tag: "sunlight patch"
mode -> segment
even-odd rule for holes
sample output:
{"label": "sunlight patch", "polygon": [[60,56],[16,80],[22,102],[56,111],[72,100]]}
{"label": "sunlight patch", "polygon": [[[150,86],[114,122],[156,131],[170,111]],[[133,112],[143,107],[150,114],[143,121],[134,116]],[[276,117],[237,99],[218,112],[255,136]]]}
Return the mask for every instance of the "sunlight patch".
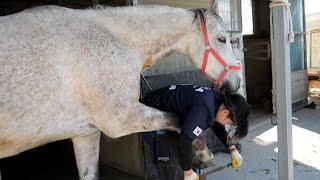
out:
{"label": "sunlight patch", "polygon": [[[302,128],[295,125],[292,126],[293,149],[293,159],[302,163],[320,170],[320,134],[314,132],[307,129]],[[274,127],[266,131],[255,138],[254,142],[257,144],[265,146],[271,143],[277,142],[277,126],[274,126]],[[278,153],[278,147],[273,150],[277,153]]]}

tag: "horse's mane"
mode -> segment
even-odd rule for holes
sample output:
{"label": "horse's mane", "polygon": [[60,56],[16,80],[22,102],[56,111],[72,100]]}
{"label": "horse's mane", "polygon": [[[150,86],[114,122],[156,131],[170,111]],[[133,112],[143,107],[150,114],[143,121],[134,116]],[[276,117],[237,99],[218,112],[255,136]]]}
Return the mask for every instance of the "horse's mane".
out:
{"label": "horse's mane", "polygon": [[186,12],[188,10],[186,9],[180,8],[167,6],[163,5],[140,5],[136,6],[114,7],[102,5],[99,5],[94,7],[91,9],[98,10],[112,10],[116,12],[118,11],[125,12],[142,12],[150,10],[154,13],[161,14],[171,13],[178,12],[177,10],[181,10]]}
{"label": "horse's mane", "polygon": [[[99,5],[92,8],[94,10],[102,11],[103,10],[111,11],[116,12],[125,12],[129,13],[140,12],[144,12],[148,13],[145,11],[151,10],[153,14],[154,13],[161,15],[162,14],[172,13],[183,12],[192,12],[194,15],[193,23],[197,22],[198,20],[202,21],[206,24],[206,19],[204,13],[208,10],[204,8],[202,8],[186,9],[161,5],[142,5],[134,6],[118,7],[114,7],[103,5]],[[222,18],[216,13],[214,13],[214,14],[220,22],[221,21],[224,25]]]}
{"label": "horse's mane", "polygon": [[[206,23],[206,19],[204,13],[208,10],[204,8],[198,8],[196,9],[191,9],[191,10],[194,14],[194,18],[193,23],[199,19],[203,22]],[[223,25],[224,23],[222,17],[218,14],[216,13],[212,14],[217,18],[217,20],[221,22]]]}

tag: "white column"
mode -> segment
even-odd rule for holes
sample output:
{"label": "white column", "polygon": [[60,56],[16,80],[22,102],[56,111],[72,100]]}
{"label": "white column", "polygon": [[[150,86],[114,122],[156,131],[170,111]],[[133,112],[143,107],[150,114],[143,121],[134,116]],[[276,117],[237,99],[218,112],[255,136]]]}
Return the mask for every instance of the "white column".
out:
{"label": "white column", "polygon": [[[291,86],[291,78],[290,55],[290,46],[288,38],[289,28],[288,16],[286,8],[283,5],[278,7],[274,7],[272,11],[273,17],[273,29],[270,30],[274,32],[273,37],[273,49],[275,65],[277,104],[277,115],[278,147],[278,180],[293,180],[293,168],[292,145],[292,113]],[[288,2],[288,0],[283,1]]]}
{"label": "white column", "polygon": [[132,5],[134,6],[138,5],[138,0],[132,0]]}

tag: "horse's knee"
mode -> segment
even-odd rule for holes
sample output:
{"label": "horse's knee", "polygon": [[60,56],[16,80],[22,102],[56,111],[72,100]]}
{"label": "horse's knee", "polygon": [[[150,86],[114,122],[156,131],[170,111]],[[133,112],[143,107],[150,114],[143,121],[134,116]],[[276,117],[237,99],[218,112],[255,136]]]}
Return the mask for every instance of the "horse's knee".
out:
{"label": "horse's knee", "polygon": [[214,157],[212,152],[211,151],[204,142],[197,138],[192,142],[193,148],[193,155],[194,153],[193,161],[193,165],[198,167],[205,168],[210,166],[214,164]]}

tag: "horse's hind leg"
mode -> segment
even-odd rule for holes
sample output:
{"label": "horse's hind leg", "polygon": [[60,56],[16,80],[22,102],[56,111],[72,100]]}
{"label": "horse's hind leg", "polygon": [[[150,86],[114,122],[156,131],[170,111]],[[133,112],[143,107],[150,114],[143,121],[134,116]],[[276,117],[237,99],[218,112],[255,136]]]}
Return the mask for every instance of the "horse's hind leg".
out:
{"label": "horse's hind leg", "polygon": [[121,130],[117,131],[114,135],[113,138],[115,138],[126,135],[139,132],[143,132],[159,130],[168,130],[180,132],[179,125],[179,120],[177,116],[175,114],[161,111],[157,109],[149,107],[141,103],[137,102],[133,104],[128,112],[126,121],[121,123]]}
{"label": "horse's hind leg", "polygon": [[72,138],[74,150],[76,158],[77,168],[78,166],[79,178],[81,180],[97,180],[98,178],[98,171],[99,153],[100,131],[93,134],[86,136],[76,137]]}

